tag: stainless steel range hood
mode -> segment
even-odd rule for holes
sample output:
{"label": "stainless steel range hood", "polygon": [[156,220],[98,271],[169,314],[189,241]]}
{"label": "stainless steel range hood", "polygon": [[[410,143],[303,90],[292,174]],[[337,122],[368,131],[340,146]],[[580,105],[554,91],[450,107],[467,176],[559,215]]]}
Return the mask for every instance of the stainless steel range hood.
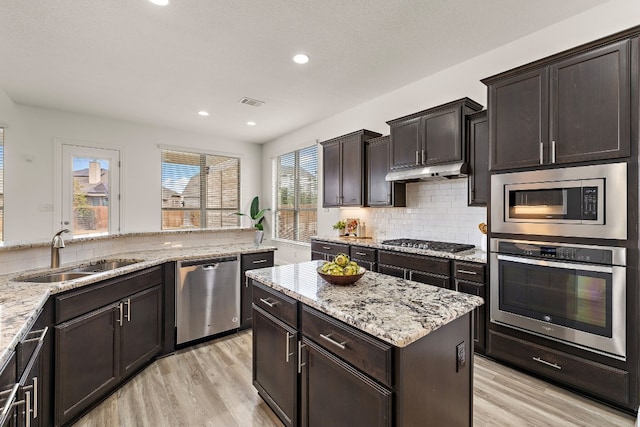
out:
{"label": "stainless steel range hood", "polygon": [[466,177],[469,172],[469,165],[465,162],[457,162],[448,164],[428,166],[420,168],[412,168],[388,172],[384,179],[387,181],[412,182],[419,181],[440,180]]}

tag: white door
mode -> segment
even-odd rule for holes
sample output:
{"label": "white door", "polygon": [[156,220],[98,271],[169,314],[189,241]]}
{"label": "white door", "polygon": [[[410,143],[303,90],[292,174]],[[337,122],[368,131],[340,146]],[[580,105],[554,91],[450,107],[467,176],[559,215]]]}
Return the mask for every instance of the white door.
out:
{"label": "white door", "polygon": [[62,227],[70,230],[74,236],[98,235],[102,234],[117,233],[120,228],[120,190],[119,186],[120,176],[120,152],[117,150],[62,144]]}

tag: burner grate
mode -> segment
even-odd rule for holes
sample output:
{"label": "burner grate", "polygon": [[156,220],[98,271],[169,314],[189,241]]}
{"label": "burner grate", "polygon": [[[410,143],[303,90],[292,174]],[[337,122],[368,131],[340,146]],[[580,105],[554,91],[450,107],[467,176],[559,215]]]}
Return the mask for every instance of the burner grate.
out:
{"label": "burner grate", "polygon": [[446,242],[433,241],[414,239],[402,238],[404,239],[396,239],[386,240],[382,242],[383,245],[396,246],[430,250],[453,253],[459,252],[475,248],[475,246],[470,244],[465,244]]}

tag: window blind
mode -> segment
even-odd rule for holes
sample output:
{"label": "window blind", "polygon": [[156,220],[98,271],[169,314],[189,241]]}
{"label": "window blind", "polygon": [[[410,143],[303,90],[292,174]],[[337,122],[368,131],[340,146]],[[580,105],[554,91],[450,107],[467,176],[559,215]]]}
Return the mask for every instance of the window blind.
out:
{"label": "window blind", "polygon": [[318,190],[317,179],[318,165],[317,146],[314,145],[279,156],[276,160],[276,187],[275,237],[280,239],[303,242],[310,242],[311,236],[317,235],[317,204]]}
{"label": "window blind", "polygon": [[215,228],[235,227],[239,225],[239,217],[232,214],[239,211],[240,171],[240,160],[234,157],[162,150],[162,229]]}

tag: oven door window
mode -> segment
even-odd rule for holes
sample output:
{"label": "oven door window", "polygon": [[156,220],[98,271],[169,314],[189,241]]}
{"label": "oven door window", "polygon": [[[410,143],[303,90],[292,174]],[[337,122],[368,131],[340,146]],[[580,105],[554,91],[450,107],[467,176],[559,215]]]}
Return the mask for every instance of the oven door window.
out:
{"label": "oven door window", "polygon": [[612,337],[612,273],[588,271],[576,269],[533,265],[501,260],[499,264],[499,310],[554,324],[607,337]]}

